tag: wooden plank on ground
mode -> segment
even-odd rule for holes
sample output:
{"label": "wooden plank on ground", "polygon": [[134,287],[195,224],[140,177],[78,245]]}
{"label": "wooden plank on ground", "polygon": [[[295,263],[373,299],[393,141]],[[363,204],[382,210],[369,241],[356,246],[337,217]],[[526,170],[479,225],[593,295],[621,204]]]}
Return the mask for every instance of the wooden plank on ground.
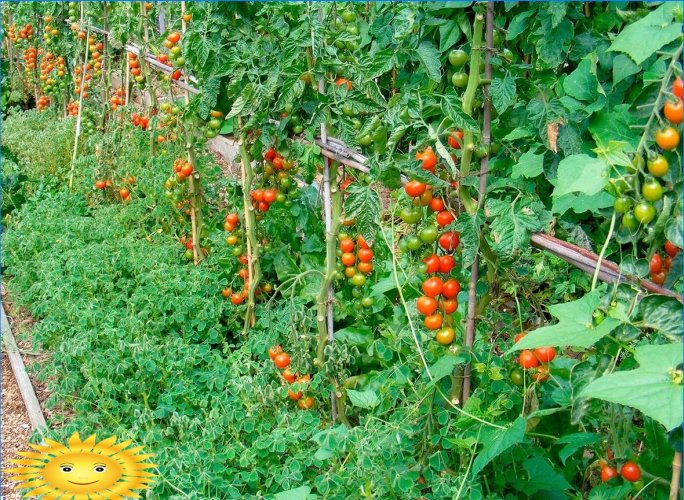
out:
{"label": "wooden plank on ground", "polygon": [[29,419],[33,429],[42,432],[47,429],[47,425],[30,379],[27,374],[25,366],[9,323],[3,305],[0,309],[1,317],[1,324],[2,336],[7,354],[18,386],[26,408]]}

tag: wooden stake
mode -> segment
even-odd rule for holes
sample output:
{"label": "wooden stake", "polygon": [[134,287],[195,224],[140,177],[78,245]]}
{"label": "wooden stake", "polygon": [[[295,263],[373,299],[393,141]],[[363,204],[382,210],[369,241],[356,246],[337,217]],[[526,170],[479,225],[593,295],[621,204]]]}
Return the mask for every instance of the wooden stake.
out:
{"label": "wooden stake", "polygon": [[670,486],[669,500],[676,500],[679,498],[680,482],[682,463],[682,451],[677,451],[674,455],[672,466],[672,474]]}
{"label": "wooden stake", "polygon": [[81,76],[81,82],[79,96],[79,106],[78,110],[74,146],[72,156],[71,167],[68,187],[71,191],[73,184],[73,180],[75,165],[75,161],[77,156],[78,144],[80,135],[82,118],[82,112],[83,94],[86,81],[85,78],[86,68],[89,52],[89,46],[88,39],[90,32],[89,28],[86,33],[85,46],[85,55],[82,67]]}

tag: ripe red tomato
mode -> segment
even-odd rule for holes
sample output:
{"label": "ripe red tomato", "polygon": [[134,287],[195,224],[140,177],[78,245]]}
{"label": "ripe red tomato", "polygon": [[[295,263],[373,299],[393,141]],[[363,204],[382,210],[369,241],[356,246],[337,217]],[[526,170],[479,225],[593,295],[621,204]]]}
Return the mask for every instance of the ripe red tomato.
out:
{"label": "ripe red tomato", "polygon": [[302,391],[299,391],[295,393],[292,389],[288,389],[288,397],[293,400],[297,400],[301,399],[303,395]]}
{"label": "ripe red tomato", "polygon": [[287,368],[290,364],[291,359],[290,358],[289,354],[288,354],[284,352],[279,353],[281,354],[276,355],[276,356],[273,360],[276,367],[280,369],[282,369]]}
{"label": "ripe red tomato", "polygon": [[341,257],[341,261],[342,263],[345,267],[349,267],[353,266],[356,262],[356,256],[352,253],[343,253]]}
{"label": "ripe red tomato", "polygon": [[282,157],[278,156],[276,156],[272,161],[273,165],[276,170],[282,170],[284,166],[284,162]]}
{"label": "ripe red tomato", "polygon": [[181,168],[181,174],[186,177],[190,176],[193,172],[193,168],[192,164],[186,162]]}
{"label": "ripe red tomato", "polygon": [[370,248],[368,244],[364,238],[363,235],[359,234],[357,237],[357,243],[361,249],[362,248],[366,249]]}
{"label": "ripe red tomato", "polygon": [[313,408],[315,403],[313,397],[309,396],[307,397],[302,399],[298,401],[298,407],[303,410],[309,410]]}
{"label": "ripe red tomato", "polygon": [[441,278],[437,277],[432,277],[425,280],[422,285],[422,289],[424,294],[429,297],[435,297],[442,293],[443,286],[443,282]]}
{"label": "ripe red tomato", "polygon": [[438,161],[437,157],[430,146],[423,151],[416,153],[415,158],[422,161],[422,168],[431,171],[433,174]]}
{"label": "ripe red tomato", "polygon": [[282,376],[288,383],[292,383],[294,382],[296,377],[294,373],[288,368],[287,368],[282,372]]}
{"label": "ripe red tomato", "polygon": [[261,202],[264,200],[264,191],[260,189],[256,189],[258,190],[254,190],[251,194],[251,196],[254,201]]}
{"label": "ripe red tomato", "polygon": [[550,376],[549,369],[548,365],[540,365],[530,376],[533,380],[538,382],[543,383],[548,380]]}
{"label": "ripe red tomato", "polygon": [[455,264],[455,259],[450,255],[446,255],[439,258],[439,272],[446,274],[450,272],[454,268]]}
{"label": "ripe red tomato", "polygon": [[359,262],[357,266],[358,271],[365,274],[369,274],[372,270],[374,265],[370,262]]}
{"label": "ripe red tomato", "polygon": [[440,344],[445,346],[450,345],[454,341],[455,337],[455,332],[453,328],[449,327],[445,327],[436,332],[435,336],[435,340]]}
{"label": "ripe red tomato", "polygon": [[679,253],[681,249],[668,240],[666,240],[664,245],[664,249],[665,251],[670,257],[674,257]]}
{"label": "ripe red tomato", "polygon": [[531,350],[522,350],[519,356],[518,362],[521,367],[526,370],[535,367],[539,366],[539,361]]}
{"label": "ripe red tomato", "polygon": [[244,295],[240,293],[233,293],[231,296],[231,301],[234,305],[238,305],[244,302]]}
{"label": "ripe red tomato", "polygon": [[280,345],[276,345],[269,348],[268,353],[270,360],[274,360],[277,355],[283,352],[283,350],[281,346]]}
{"label": "ripe red tomato", "polygon": [[442,211],[437,214],[436,219],[437,224],[441,227],[447,226],[448,225],[455,220],[454,216],[451,212],[447,211]]}
{"label": "ripe red tomato", "polygon": [[601,479],[604,483],[618,476],[618,472],[615,468],[608,466],[606,466],[601,469]]}
{"label": "ripe red tomato", "polygon": [[652,282],[660,286],[662,286],[664,283],[666,279],[666,275],[663,271],[658,273],[653,273],[650,275],[651,279]]}
{"label": "ripe red tomato", "polygon": [[655,132],[655,140],[658,146],[664,150],[671,150],[675,149],[678,145],[680,140],[680,133],[673,127],[669,126]]}
{"label": "ripe red tomato", "polygon": [[101,190],[105,189],[106,185],[107,184],[103,181],[101,180],[95,182],[95,188],[99,190]]}
{"label": "ripe red tomato", "polygon": [[181,37],[181,34],[178,32],[172,32],[167,36],[167,40],[173,44],[178,43]]}
{"label": "ripe red tomato", "polygon": [[672,90],[673,94],[682,99],[684,98],[683,86],[683,82],[681,77],[679,77],[674,80]]}
{"label": "ripe red tomato", "polygon": [[226,222],[233,224],[235,226],[238,224],[239,220],[238,214],[234,213],[231,213],[226,216]]}
{"label": "ripe red tomato", "polygon": [[129,198],[130,194],[129,190],[125,188],[124,188],[119,191],[119,193],[121,198],[125,200]]}
{"label": "ripe red tomato", "polygon": [[625,462],[620,471],[621,474],[626,481],[634,482],[638,481],[641,477],[641,471],[639,465],[630,461]]}
{"label": "ripe red tomato", "polygon": [[674,124],[678,124],[682,123],[684,116],[684,105],[681,99],[679,99],[675,102],[667,101],[664,106],[663,111],[665,118]]}
{"label": "ripe red tomato", "polygon": [[534,350],[534,354],[540,362],[544,363],[548,363],[552,361],[555,357],[556,353],[554,346],[548,346],[546,347],[539,347]]}
{"label": "ripe red tomato", "polygon": [[444,211],[445,207],[444,201],[440,198],[434,197],[430,200],[429,204],[429,208],[434,212],[439,212]]}
{"label": "ripe red tomato", "polygon": [[423,259],[423,261],[427,266],[426,271],[429,275],[438,272],[440,265],[440,258],[435,254],[433,254]]}
{"label": "ripe red tomato", "polygon": [[264,158],[269,161],[273,161],[277,154],[274,148],[269,148],[264,154]]}
{"label": "ripe red tomato", "polygon": [[260,212],[264,212],[268,211],[269,207],[269,205],[267,202],[263,201],[264,202],[259,202],[257,207]]}
{"label": "ripe red tomato", "polygon": [[357,253],[358,260],[365,263],[370,262],[373,258],[374,254],[372,250],[371,249],[367,249],[361,248]]}
{"label": "ripe red tomato", "polygon": [[663,269],[663,260],[659,253],[655,253],[652,257],[649,264],[649,270],[651,274],[655,274],[660,273]]}
{"label": "ripe red tomato", "polygon": [[181,78],[182,72],[180,69],[176,69],[171,75],[172,80],[177,80]]}
{"label": "ripe red tomato", "polygon": [[462,130],[454,130],[448,137],[448,142],[451,147],[457,149],[461,149],[461,145],[463,140],[464,134]]}
{"label": "ripe red tomato", "polygon": [[432,314],[437,310],[438,305],[437,301],[432,297],[422,296],[417,299],[416,305],[417,303],[417,310],[422,314],[427,316]]}
{"label": "ripe red tomato", "polygon": [[439,239],[439,246],[447,251],[454,251],[459,244],[460,240],[460,233],[456,231],[448,231],[441,235]]}
{"label": "ripe red tomato", "polygon": [[458,306],[458,301],[455,299],[446,299],[448,300],[443,300],[440,305],[441,309],[443,310],[445,314],[451,314],[455,312],[457,310]]}
{"label": "ripe red tomato", "polygon": [[448,299],[452,299],[457,296],[461,289],[460,283],[456,279],[452,278],[444,282],[441,293],[444,297]]}
{"label": "ripe red tomato", "polygon": [[526,334],[526,332],[523,332],[516,334],[514,338],[514,343],[516,343],[523,338]]}
{"label": "ripe red tomato", "polygon": [[439,313],[435,313],[425,317],[424,322],[424,326],[429,330],[436,330],[442,327],[443,321],[443,316]]}
{"label": "ripe red tomato", "polygon": [[405,186],[405,191],[409,196],[414,198],[419,197],[424,194],[427,189],[427,185],[416,180],[410,180]]}
{"label": "ripe red tomato", "polygon": [[345,238],[341,240],[339,246],[341,251],[345,253],[350,253],[354,251],[355,247],[354,241],[349,238]]}

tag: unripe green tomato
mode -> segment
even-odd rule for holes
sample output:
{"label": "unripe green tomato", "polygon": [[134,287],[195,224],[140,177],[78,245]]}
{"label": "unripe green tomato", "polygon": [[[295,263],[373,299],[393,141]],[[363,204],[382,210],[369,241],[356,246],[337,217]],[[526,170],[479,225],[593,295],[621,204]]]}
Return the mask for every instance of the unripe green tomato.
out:
{"label": "unripe green tomato", "polygon": [[364,147],[368,146],[372,144],[373,140],[372,136],[370,134],[366,134],[364,135],[359,137],[358,140],[360,145]]}
{"label": "unripe green tomato", "polygon": [[409,250],[407,240],[409,238],[404,237],[400,239],[399,244],[398,246],[400,251],[404,254]]}
{"label": "unripe green tomato", "polygon": [[356,273],[350,280],[353,285],[357,287],[359,287],[363,286],[366,282],[366,276],[361,273]]}
{"label": "unripe green tomato", "polygon": [[428,225],[421,229],[419,233],[419,237],[422,242],[426,244],[432,244],[437,240],[439,236],[439,232],[436,226],[432,225]]}
{"label": "unripe green tomato", "polygon": [[355,24],[351,24],[346,27],[346,31],[350,34],[353,35],[357,35],[359,34],[359,30],[357,26]]}
{"label": "unripe green tomato", "polygon": [[288,208],[292,207],[293,203],[291,202],[293,201],[287,200],[284,202],[284,206]]}
{"label": "unripe green tomato", "polygon": [[407,239],[407,245],[410,250],[417,250],[422,247],[422,243],[419,237],[415,235],[410,235]]}
{"label": "unripe green tomato", "polygon": [[184,67],[186,62],[184,57],[180,56],[175,59],[174,64],[177,67]]}
{"label": "unripe green tomato", "polygon": [[301,134],[303,131],[303,127],[300,125],[296,125],[292,127],[292,130],[294,134]]}
{"label": "unripe green tomato", "polygon": [[405,207],[400,210],[399,215],[403,222],[409,224],[417,224],[422,218],[422,210],[418,207],[413,207],[409,208]]}
{"label": "unripe green tomato", "polygon": [[452,85],[458,88],[462,88],[467,86],[468,80],[468,76],[466,73],[462,72],[457,72],[452,75]]}
{"label": "unripe green tomato", "polygon": [[349,41],[348,40],[345,44],[346,49],[350,51],[354,51],[359,48],[359,44],[357,41],[353,40]]}
{"label": "unripe green tomato", "polygon": [[181,55],[182,51],[182,49],[179,45],[175,45],[169,51],[172,55],[177,57]]}
{"label": "unripe green tomato", "polygon": [[238,257],[242,255],[243,251],[242,246],[238,245],[237,245],[231,250],[231,254],[235,257]]}
{"label": "unripe green tomato", "polygon": [[514,368],[510,373],[510,379],[513,384],[517,386],[522,386],[524,383],[524,374],[523,370],[519,368]]}
{"label": "unripe green tomato", "polygon": [[646,200],[651,202],[655,202],[659,200],[663,197],[663,189],[661,185],[655,180],[651,180],[643,184],[642,189],[642,194]]}
{"label": "unripe green tomato", "polygon": [[634,209],[634,216],[638,222],[644,225],[648,224],[655,218],[656,212],[655,208],[651,204],[642,202],[636,205]]}
{"label": "unripe green tomato", "polygon": [[630,210],[623,215],[622,220],[622,225],[627,229],[632,232],[638,228],[640,222],[636,218],[633,211]]}
{"label": "unripe green tomato", "polygon": [[352,290],[352,296],[355,298],[362,298],[364,295],[364,291],[362,288],[358,287],[353,287]]}
{"label": "unripe green tomato", "polygon": [[206,130],[205,131],[205,137],[209,139],[216,137],[218,134],[216,130],[208,129]]}
{"label": "unripe green tomato", "polygon": [[283,106],[283,113],[290,114],[292,113],[293,109],[293,105],[291,104],[287,104]]}
{"label": "unripe green tomato", "polygon": [[276,196],[276,202],[282,203],[283,202],[286,200],[286,196],[284,193],[280,193],[280,191]]}
{"label": "unripe green tomato", "polygon": [[629,211],[633,204],[632,199],[626,196],[622,196],[615,199],[614,204],[614,211],[620,214],[623,214]]}
{"label": "unripe green tomato", "polygon": [[347,116],[356,116],[357,113],[354,110],[351,106],[347,104],[343,104],[341,108],[342,113]]}
{"label": "unripe green tomato", "polygon": [[184,252],[184,257],[188,260],[193,260],[194,258],[194,254],[192,250],[188,249]]}
{"label": "unripe green tomato", "polygon": [[355,21],[357,17],[355,12],[354,11],[350,9],[346,9],[341,13],[341,17],[344,22],[347,23],[351,23]]}
{"label": "unripe green tomato", "polygon": [[283,189],[287,189],[291,187],[292,183],[292,182],[290,177],[285,177],[281,179],[280,184]]}
{"label": "unripe green tomato", "polygon": [[352,120],[352,125],[355,130],[359,130],[361,129],[363,125],[362,123],[359,119],[355,118],[353,119]]}
{"label": "unripe green tomato", "polygon": [[373,306],[375,302],[373,297],[364,297],[361,301],[363,307],[368,308],[372,307]]}
{"label": "unripe green tomato", "polygon": [[448,58],[451,65],[456,66],[463,66],[468,61],[469,57],[467,53],[463,50],[459,49],[455,49],[450,52]]}
{"label": "unripe green tomato", "polygon": [[222,124],[222,121],[218,119],[214,118],[208,122],[209,129],[210,128],[216,130],[220,129]]}

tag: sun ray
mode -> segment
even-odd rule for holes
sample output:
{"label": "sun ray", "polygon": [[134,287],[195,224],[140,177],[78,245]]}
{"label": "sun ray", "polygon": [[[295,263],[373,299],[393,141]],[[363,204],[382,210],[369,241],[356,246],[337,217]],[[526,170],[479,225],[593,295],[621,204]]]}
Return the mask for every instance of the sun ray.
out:
{"label": "sun ray", "polygon": [[28,496],[40,496],[44,500],[81,500],[141,498],[134,490],[148,489],[158,475],[146,470],[157,468],[156,464],[144,462],[155,454],[144,453],[142,446],[131,446],[132,442],[128,440],[116,444],[116,436],[111,436],[98,442],[94,433],[83,441],[77,433],[73,433],[67,440],[67,446],[53,440],[45,439],[45,445],[28,445],[35,451],[19,453],[23,458],[10,460],[14,464],[21,466],[3,470],[11,475],[10,480],[19,481],[21,489],[30,490]]}

